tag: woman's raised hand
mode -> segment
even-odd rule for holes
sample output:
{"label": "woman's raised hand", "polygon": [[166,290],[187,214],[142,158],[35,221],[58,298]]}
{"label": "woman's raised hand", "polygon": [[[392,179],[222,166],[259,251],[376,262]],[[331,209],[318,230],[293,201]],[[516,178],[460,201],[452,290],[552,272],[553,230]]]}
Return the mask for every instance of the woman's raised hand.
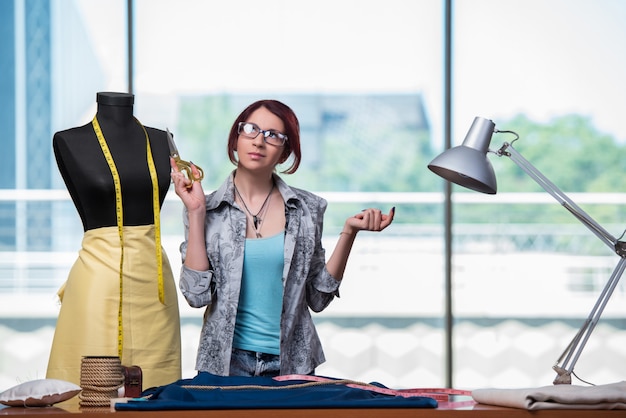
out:
{"label": "woman's raised hand", "polygon": [[350,233],[350,232],[345,229],[350,229],[352,234],[356,234],[357,232],[362,230],[373,231],[381,231],[391,224],[393,220],[395,212],[395,207],[393,207],[388,214],[383,214],[380,209],[372,208],[364,209],[363,211],[347,219],[344,227],[344,231]]}
{"label": "woman's raised hand", "polygon": [[[174,159],[170,157],[171,173],[172,182],[173,182],[176,194],[180,197],[189,212],[202,208],[203,210],[206,206],[204,192],[200,181],[193,181],[186,177],[184,173],[180,171]],[[200,174],[195,165],[191,162],[191,169],[196,177]]]}

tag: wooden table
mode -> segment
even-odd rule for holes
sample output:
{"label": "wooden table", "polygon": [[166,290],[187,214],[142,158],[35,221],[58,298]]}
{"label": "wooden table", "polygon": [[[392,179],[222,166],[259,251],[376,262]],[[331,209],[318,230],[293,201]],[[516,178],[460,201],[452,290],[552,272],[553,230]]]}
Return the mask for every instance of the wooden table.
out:
{"label": "wooden table", "polygon": [[253,410],[247,409],[227,410],[123,411],[118,412],[105,407],[101,408],[80,408],[77,404],[70,401],[53,407],[43,408],[26,408],[16,407],[0,409],[0,416],[14,416],[40,418],[43,416],[52,415],[59,418],[76,416],[78,414],[86,414],[88,418],[114,418],[250,418],[403,418],[415,417],[426,418],[580,418],[609,418],[626,417],[626,411],[622,410],[547,410],[533,411],[476,404],[472,401],[452,402],[440,402],[438,409],[402,409],[394,408],[380,409],[376,408],[366,409],[261,409]]}

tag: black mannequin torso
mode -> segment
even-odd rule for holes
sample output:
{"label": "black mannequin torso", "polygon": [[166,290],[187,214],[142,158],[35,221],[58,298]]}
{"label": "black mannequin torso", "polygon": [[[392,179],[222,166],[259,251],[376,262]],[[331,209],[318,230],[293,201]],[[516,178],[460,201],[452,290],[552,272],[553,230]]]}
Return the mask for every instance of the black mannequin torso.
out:
{"label": "black mannequin torso", "polygon": [[[123,224],[129,226],[154,224],[152,185],[147,160],[146,138],[142,128],[135,120],[133,114],[133,95],[122,93],[97,93],[98,108],[96,116],[118,172],[122,191]],[[53,147],[58,167],[80,216],[85,231],[96,228],[117,225],[114,180],[91,123],[82,126],[58,132],[53,137]],[[165,131],[146,127],[159,184],[159,204],[161,205],[168,190],[170,182],[169,148]]]}

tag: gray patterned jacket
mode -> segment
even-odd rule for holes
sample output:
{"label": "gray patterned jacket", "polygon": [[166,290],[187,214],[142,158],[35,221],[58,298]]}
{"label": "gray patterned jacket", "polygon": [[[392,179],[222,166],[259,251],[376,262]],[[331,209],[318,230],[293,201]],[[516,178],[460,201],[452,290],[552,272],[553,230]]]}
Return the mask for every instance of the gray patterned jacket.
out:
{"label": "gray patterned jacket", "polygon": [[[321,312],[339,294],[338,289],[341,282],[334,279],[326,269],[325,251],[322,245],[323,218],[327,203],[324,199],[309,192],[288,186],[278,175],[273,176],[285,203],[286,226],[285,230],[283,284],[284,291],[281,324],[280,354],[281,374],[308,374],[325,361],[323,350],[312,320],[309,308],[315,312]],[[234,201],[234,177],[232,172],[218,190],[206,196],[206,240],[207,252],[212,270],[206,271],[196,271],[182,266],[179,287],[191,307],[206,307],[196,363],[196,369],[218,375],[228,375],[243,267],[246,221],[246,215]],[[187,214],[184,210],[185,240],[180,247],[183,263],[185,259],[189,226]]]}

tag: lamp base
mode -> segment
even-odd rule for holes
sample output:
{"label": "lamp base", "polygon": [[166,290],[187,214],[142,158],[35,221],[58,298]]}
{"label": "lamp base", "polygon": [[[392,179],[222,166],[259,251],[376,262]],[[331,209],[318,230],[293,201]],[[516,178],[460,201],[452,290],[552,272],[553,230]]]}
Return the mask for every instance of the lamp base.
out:
{"label": "lamp base", "polygon": [[553,382],[553,384],[557,385],[558,384],[571,384],[571,372],[568,371],[561,367],[555,365],[553,368],[557,373],[557,375]]}

